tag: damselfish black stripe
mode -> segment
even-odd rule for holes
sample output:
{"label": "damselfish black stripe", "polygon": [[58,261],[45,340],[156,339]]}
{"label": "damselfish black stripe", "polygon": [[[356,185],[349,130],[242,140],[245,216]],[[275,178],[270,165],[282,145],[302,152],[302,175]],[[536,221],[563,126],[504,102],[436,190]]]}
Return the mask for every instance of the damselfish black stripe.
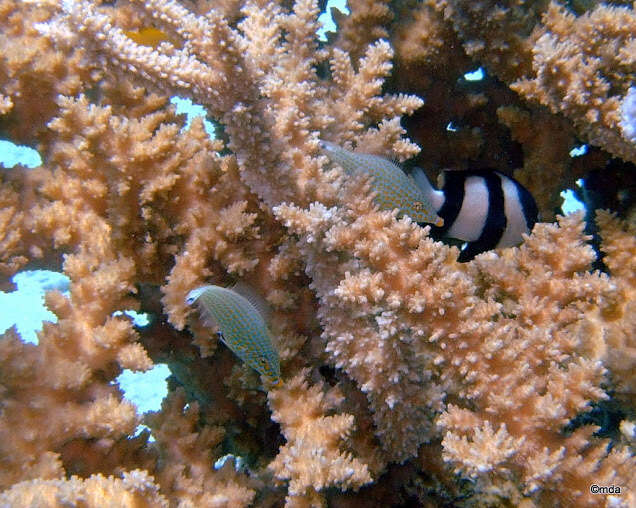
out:
{"label": "damselfish black stripe", "polygon": [[460,212],[464,199],[465,190],[464,185],[466,178],[466,173],[458,171],[446,171],[444,174],[444,184],[443,191],[445,199],[443,205],[437,213],[440,217],[444,219],[444,225],[441,227],[435,227],[435,232],[439,234],[443,234],[450,229]]}
{"label": "damselfish black stripe", "polygon": [[512,178],[509,178],[514,182],[525,219],[528,230],[531,231],[538,220],[538,209],[535,200],[528,190],[518,182]]}
{"label": "damselfish black stripe", "polygon": [[504,233],[507,223],[505,213],[504,196],[501,177],[497,173],[493,172],[480,175],[486,185],[488,192],[488,211],[485,223],[478,239],[473,242],[469,242],[465,248],[461,251],[457,261],[463,262],[469,260],[480,253],[495,248]]}

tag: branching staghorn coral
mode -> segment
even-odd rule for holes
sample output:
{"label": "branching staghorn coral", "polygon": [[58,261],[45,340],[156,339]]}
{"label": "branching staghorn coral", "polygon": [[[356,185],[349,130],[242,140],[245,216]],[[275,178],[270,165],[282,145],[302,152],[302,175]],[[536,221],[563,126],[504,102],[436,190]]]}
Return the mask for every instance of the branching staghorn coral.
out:
{"label": "branching staghorn coral", "polygon": [[[590,247],[582,243],[580,216],[573,215],[559,221],[559,228],[553,225],[539,225],[522,247],[506,256],[484,255],[475,265],[477,280],[485,281],[484,297],[488,306],[496,305],[485,336],[478,338],[485,330],[461,330],[456,340],[445,349],[463,372],[471,365],[480,365],[480,373],[469,386],[465,398],[472,410],[450,404],[437,423],[446,431],[443,443],[445,458],[455,464],[458,469],[476,478],[488,471],[490,480],[497,489],[496,475],[502,473],[502,484],[511,471],[522,476],[526,494],[533,492],[541,485],[567,480],[568,493],[559,492],[558,498],[574,504],[593,504],[594,499],[585,487],[591,480],[588,474],[602,484],[611,484],[633,467],[626,451],[613,451],[602,461],[596,462],[606,454],[606,443],[587,440],[595,428],[581,427],[565,438],[562,429],[589,401],[607,397],[600,387],[604,370],[602,362],[607,353],[603,335],[611,325],[618,299],[617,288],[601,275],[586,273],[594,256]],[[551,244],[556,252],[563,252],[565,245],[569,247],[556,263],[543,246]],[[541,503],[555,502],[547,499],[554,490],[549,488],[537,495]],[[469,344],[476,338],[482,346],[476,352]],[[523,376],[526,371],[533,371],[532,381]],[[519,273],[527,274],[523,283],[517,279]],[[461,348],[467,342],[468,355],[462,354]],[[474,418],[479,410],[482,420]]]}
{"label": "branching staghorn coral", "polygon": [[[394,238],[383,237],[368,222],[396,220],[386,213],[352,211],[349,216],[364,218],[348,222],[345,216],[316,207],[306,212],[284,207],[278,212],[297,235],[311,235],[312,241],[303,244],[321,304],[319,312],[333,360],[360,384],[369,395],[382,444],[393,453],[393,461],[413,454],[418,444],[435,436],[425,417],[442,406],[443,391],[448,399],[463,402],[461,407],[452,402],[436,421],[444,433],[443,448],[445,461],[458,464],[456,471],[479,480],[477,490],[499,491],[510,476],[521,475],[525,495],[536,493],[538,486],[567,477],[573,504],[595,502],[583,486],[598,475],[607,484],[626,482],[634,463],[627,452],[614,452],[598,464],[596,460],[605,455],[603,442],[583,453],[593,429],[580,429],[564,441],[561,428],[591,401],[607,397],[600,387],[604,371],[601,360],[606,354],[603,334],[614,325],[615,302],[622,299],[616,288],[598,274],[585,274],[594,253],[583,244],[581,216],[562,220],[561,228],[542,226],[521,248],[508,251],[506,257],[484,254],[464,273],[446,251],[432,255],[432,245],[408,219],[393,225]],[[321,233],[327,253],[353,247],[346,242],[355,241],[353,265],[341,264],[343,272],[337,275],[325,268],[334,264],[315,255],[316,231]],[[405,267],[397,264],[395,252],[408,246],[412,250],[410,256],[403,256]],[[484,411],[484,421],[475,418],[469,407]],[[619,311],[624,326],[630,327],[631,317]],[[538,499],[546,503],[549,490],[538,492]],[[581,470],[579,462],[587,457],[590,463]],[[502,474],[501,483],[492,473]],[[595,294],[598,302],[588,300]]]}
{"label": "branching staghorn coral", "polygon": [[[41,124],[24,131],[39,142],[43,168],[0,173],[2,272],[5,279],[23,266],[62,268],[71,280],[69,297],[53,291],[45,297],[59,322],[45,325],[37,345],[24,344],[12,330],[0,338],[0,498],[20,507],[39,499],[46,506],[82,495],[91,506],[95,488],[134,506],[142,492],[157,506],[317,506],[336,503],[433,502],[442,498],[453,504],[560,504],[567,506],[634,504],[633,461],[628,443],[595,436],[595,425],[577,423],[582,413],[614,394],[622,410],[624,436],[634,418],[633,227],[607,214],[598,213],[608,275],[590,271],[595,252],[586,243],[581,215],[559,218],[559,224],[540,223],[520,247],[485,253],[468,263],[456,263],[458,250],[428,238],[428,229],[375,206],[368,178],[346,176],[319,154],[319,139],[404,161],[416,154],[419,147],[407,139],[401,119],[422,106],[423,99],[392,87],[405,81],[391,76],[394,51],[389,41],[376,39],[403,27],[410,6],[390,11],[387,2],[351,2],[352,20],[366,20],[368,30],[349,22],[331,42],[320,47],[316,40],[318,7],[313,0],[224,2],[217,10],[213,4],[159,0],[106,3],[81,1],[0,2],[20,30],[2,40],[9,49],[22,43],[25,24],[38,22],[28,33],[59,59],[71,54],[77,89],[59,88],[50,71],[27,58],[16,64],[3,59],[0,77],[9,115],[36,107],[14,77],[40,73],[47,84]],[[203,283],[228,284],[240,276],[273,307],[271,326],[284,384],[265,395],[257,376],[222,347],[185,304],[186,293]],[[113,381],[123,368],[142,370],[164,360],[171,368],[170,392],[160,411],[145,416],[155,442],[145,433],[132,438],[139,417]],[[556,130],[562,122],[546,111],[526,115],[518,105],[488,120],[505,122],[533,162],[524,167],[535,193],[548,192],[544,210],[554,201],[555,186],[571,178],[564,171],[550,183],[539,174],[542,150],[554,150],[553,173],[569,147],[549,147],[549,135],[536,142],[526,134],[534,117]],[[516,52],[521,66],[502,70],[508,82],[531,69],[529,35],[546,12],[539,2],[532,12],[512,11],[527,29],[519,45],[469,53],[495,69]],[[459,2],[429,1],[416,17],[435,19],[434,38],[400,36],[406,47],[466,35]],[[187,96],[204,105],[218,126],[219,139],[210,141],[200,121],[183,130],[165,94]],[[459,52],[438,43],[431,55],[397,67],[408,72],[430,69]],[[166,36],[156,47],[140,45],[125,33],[153,25]],[[112,314],[131,308],[154,313],[148,329],[136,329],[126,316]],[[480,132],[450,143],[459,159],[470,160]],[[471,112],[489,99],[461,96],[448,108]],[[593,496],[588,489],[592,483],[621,486],[622,496]],[[245,456],[247,468],[237,472],[231,459],[218,471],[213,464],[225,454]],[[466,63],[465,54],[452,62],[443,77],[445,83]],[[434,87],[435,74],[417,83]]]}
{"label": "branching staghorn coral", "polygon": [[618,128],[620,103],[630,84],[635,68],[633,34],[636,28],[633,8],[600,4],[580,16],[567,11],[560,3],[543,1],[529,3],[450,0],[431,1],[453,25],[463,41],[467,54],[486,63],[489,69],[525,98],[535,100],[572,120],[580,135],[589,142],[627,160],[636,160],[633,143],[622,137]]}
{"label": "branching staghorn coral", "polygon": [[164,507],[169,506],[167,500],[158,492],[157,485],[153,482],[153,478],[143,471],[135,470],[123,474],[123,479],[117,479],[100,475],[95,475],[83,480],[75,476],[68,480],[36,480],[20,482],[8,490],[0,493],[0,502],[9,506],[24,506],[28,505],[53,506],[83,504],[87,506],[102,506],[106,503],[113,503],[119,506],[132,507]]}
{"label": "branching staghorn coral", "polygon": [[532,73],[512,84],[512,88],[526,98],[537,100],[554,112],[562,113],[572,120],[580,135],[592,144],[597,145],[626,160],[636,161],[636,149],[632,140],[622,134],[619,127],[621,104],[625,99],[636,69],[636,46],[632,37],[636,29],[636,17],[633,8],[599,5],[593,10],[578,17],[568,12],[559,4],[552,2],[543,16],[543,26],[536,35],[537,39],[532,50]]}
{"label": "branching staghorn coral", "polygon": [[[349,414],[341,414],[330,416],[323,416],[330,405],[337,406],[338,396],[334,389],[324,395],[321,385],[308,386],[302,379],[306,373],[302,372],[287,382],[286,386],[269,394],[270,404],[273,411],[272,418],[281,424],[282,431],[288,442],[269,466],[280,480],[290,480],[288,503],[298,503],[304,498],[310,502],[315,502],[315,498],[319,498],[317,492],[324,489],[326,485],[336,485],[344,489],[363,485],[371,481],[371,477],[365,464],[347,454],[338,451],[338,441],[349,436],[353,425],[354,417]],[[297,412],[297,404],[304,408],[303,412]],[[320,454],[317,458],[309,456]]]}
{"label": "branching staghorn coral", "polygon": [[8,132],[15,141],[33,143],[37,136],[45,135],[46,123],[56,112],[55,98],[59,94],[75,95],[94,80],[99,79],[99,73],[95,71],[95,67],[80,65],[84,53],[80,47],[66,54],[55,50],[51,40],[41,37],[35,26],[37,22],[46,22],[51,16],[51,5],[36,5],[32,2],[28,6],[25,2],[13,1],[2,2],[0,15],[3,20],[3,30],[0,39],[3,57],[0,63],[0,82],[2,86],[0,96],[3,130]]}
{"label": "branching staghorn coral", "polygon": [[177,499],[179,504],[185,506],[247,506],[254,500],[255,492],[249,487],[249,479],[235,474],[233,461],[229,460],[220,470],[216,471],[212,455],[222,439],[224,431],[219,427],[197,425],[199,414],[197,404],[193,403],[186,407],[185,393],[181,388],[172,392],[164,401],[160,412],[148,414],[145,419],[157,440],[160,457],[156,473],[157,482],[163,490],[172,492],[172,499]]}
{"label": "branching staghorn coral", "polygon": [[608,316],[609,326],[607,332],[607,361],[616,391],[619,398],[627,398],[631,407],[633,407],[636,382],[633,366],[636,361],[636,349],[634,345],[634,332],[636,328],[634,307],[636,300],[634,293],[636,269],[636,229],[633,224],[626,223],[603,211],[599,211],[596,219],[604,238],[603,247],[605,264],[610,268],[618,288],[616,304],[619,311],[615,316]]}

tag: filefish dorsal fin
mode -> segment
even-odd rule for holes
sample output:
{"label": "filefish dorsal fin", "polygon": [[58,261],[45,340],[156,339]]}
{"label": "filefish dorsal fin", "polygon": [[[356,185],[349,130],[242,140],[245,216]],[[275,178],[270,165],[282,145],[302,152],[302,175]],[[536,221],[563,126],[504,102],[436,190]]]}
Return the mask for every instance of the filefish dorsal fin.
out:
{"label": "filefish dorsal fin", "polygon": [[263,297],[256,292],[252,286],[242,281],[237,281],[234,285],[228,288],[242,296],[251,303],[265,321],[269,323],[272,313],[271,309]]}

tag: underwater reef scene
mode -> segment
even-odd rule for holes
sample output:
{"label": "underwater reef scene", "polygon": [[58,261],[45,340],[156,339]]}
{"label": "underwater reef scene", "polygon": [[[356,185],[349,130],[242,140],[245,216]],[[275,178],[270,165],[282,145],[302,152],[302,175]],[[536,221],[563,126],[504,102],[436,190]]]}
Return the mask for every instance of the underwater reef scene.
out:
{"label": "underwater reef scene", "polygon": [[[0,0],[0,137],[38,149],[44,163],[36,168],[0,169],[0,277],[2,290],[13,290],[12,277],[22,270],[45,269],[63,272],[70,280],[68,293],[48,291],[44,300],[58,322],[45,322],[36,344],[25,343],[13,327],[0,336],[0,506],[355,507],[446,506],[636,506],[636,209],[634,205],[636,148],[636,5],[628,1],[348,0],[349,15],[333,12],[338,29],[321,42],[316,35],[325,1],[311,0],[58,0]],[[372,177],[346,172],[322,152],[323,143],[423,168],[433,181],[442,171],[492,168],[519,181],[536,199],[540,220],[518,246],[489,250],[460,263],[458,245],[434,239],[431,227],[378,205]],[[268,305],[267,331],[258,317],[249,341],[234,320],[236,334],[222,338],[190,302],[202,295],[201,287],[230,288],[239,281]],[[171,373],[161,410],[140,415],[115,380],[123,370],[145,371],[166,363]],[[200,118],[187,127],[169,100],[175,95],[205,106],[217,135],[211,140]],[[562,215],[560,193],[573,188],[587,211]],[[139,327],[122,311],[146,312],[151,323]],[[275,368],[264,362],[250,340],[261,341]],[[236,312],[256,312],[256,306],[236,297]],[[226,315],[220,296],[210,315]],[[480,67],[483,80],[465,77]]]}

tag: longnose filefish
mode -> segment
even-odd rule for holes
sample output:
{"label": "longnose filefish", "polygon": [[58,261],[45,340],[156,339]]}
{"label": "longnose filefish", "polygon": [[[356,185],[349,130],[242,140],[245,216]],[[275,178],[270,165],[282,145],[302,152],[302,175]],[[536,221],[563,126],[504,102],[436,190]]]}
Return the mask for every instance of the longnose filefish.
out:
{"label": "longnose filefish", "polygon": [[217,327],[220,333],[221,339],[238,357],[261,374],[271,386],[280,386],[282,382],[280,372],[279,356],[273,345],[271,335],[265,320],[261,302],[256,301],[256,297],[245,285],[237,285],[232,288],[226,288],[214,285],[203,286],[190,291],[185,299],[188,305],[196,304],[205,323],[209,326]]}
{"label": "longnose filefish", "polygon": [[443,221],[436,213],[431,203],[412,179],[408,177],[398,165],[385,158],[369,154],[351,152],[331,142],[321,141],[322,152],[333,162],[339,165],[348,173],[359,172],[369,174],[373,177],[373,189],[376,193],[375,201],[380,208],[384,210],[398,209],[400,215],[406,215],[418,223],[426,222],[439,226],[443,226]]}
{"label": "longnose filefish", "polygon": [[514,179],[494,170],[466,171],[444,171],[443,176],[443,186],[439,190],[434,188],[421,168],[414,168],[411,175],[438,215],[444,219],[444,225],[433,230],[434,235],[452,237],[469,243],[461,250],[458,260],[462,262],[470,260],[480,253],[494,248],[514,246],[522,242],[522,235],[530,233],[538,219],[538,211],[536,203],[530,192]]}

